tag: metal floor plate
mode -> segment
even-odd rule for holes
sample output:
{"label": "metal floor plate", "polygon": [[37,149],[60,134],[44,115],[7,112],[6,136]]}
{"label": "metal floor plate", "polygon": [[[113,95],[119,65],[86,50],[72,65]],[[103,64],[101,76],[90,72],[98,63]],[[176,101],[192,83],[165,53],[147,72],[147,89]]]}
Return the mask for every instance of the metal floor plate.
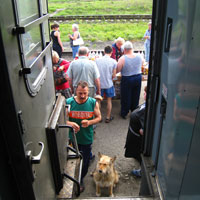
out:
{"label": "metal floor plate", "polygon": [[[58,199],[69,199],[73,198],[74,188],[74,182],[67,178],[64,178],[63,181],[63,187],[60,192],[57,196]],[[77,166],[79,162],[79,159],[69,159],[66,163],[65,169],[65,173],[72,177],[72,178],[76,178],[75,175]]]}

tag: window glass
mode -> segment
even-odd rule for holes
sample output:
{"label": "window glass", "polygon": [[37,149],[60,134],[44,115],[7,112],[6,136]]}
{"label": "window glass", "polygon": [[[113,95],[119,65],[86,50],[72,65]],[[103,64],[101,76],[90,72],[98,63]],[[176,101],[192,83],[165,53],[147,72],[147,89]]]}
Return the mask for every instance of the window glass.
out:
{"label": "window glass", "polygon": [[44,64],[44,58],[40,58],[42,59],[38,59],[36,63],[35,63],[31,69],[31,74],[28,74],[27,77],[29,81],[29,84],[35,85],[35,82],[43,68]]}
{"label": "window glass", "polygon": [[38,5],[37,1],[33,0],[18,0],[17,4],[18,6],[18,12],[20,24],[24,24],[29,22],[32,21],[34,20],[32,19],[35,19],[39,17],[38,10]]}
{"label": "window glass", "polygon": [[21,35],[22,37],[23,50],[24,54],[25,62],[25,67],[28,68],[30,67],[31,69],[31,74],[28,74],[27,77],[29,81],[29,84],[34,84],[34,83],[42,70],[42,69],[44,65],[44,58],[38,59],[38,57],[42,51],[42,46],[41,35],[40,26],[36,26],[38,27],[35,27],[30,31],[26,33]]}
{"label": "window glass", "polygon": [[47,1],[46,0],[42,0],[42,14],[47,14]]}
{"label": "window glass", "polygon": [[49,42],[50,42],[49,31],[49,25],[48,21],[45,21],[43,24],[44,30],[44,34],[45,44]]}
{"label": "window glass", "polygon": [[25,61],[26,67],[30,67],[30,66],[34,61],[38,55],[39,55],[42,50],[41,36],[40,32],[40,28],[41,27],[37,26],[30,31],[24,34],[22,34],[22,38],[23,50],[25,57]]}

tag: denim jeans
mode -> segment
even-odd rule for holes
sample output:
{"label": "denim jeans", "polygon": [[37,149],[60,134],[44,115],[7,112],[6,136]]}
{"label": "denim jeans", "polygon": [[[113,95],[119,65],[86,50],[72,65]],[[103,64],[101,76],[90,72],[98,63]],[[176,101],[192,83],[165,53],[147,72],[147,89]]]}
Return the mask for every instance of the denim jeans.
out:
{"label": "denim jeans", "polygon": [[149,62],[150,48],[150,44],[146,43],[145,42],[144,48],[145,46],[145,61],[148,62]]}
{"label": "denim jeans", "polygon": [[91,144],[85,145],[78,144],[78,146],[79,150],[83,157],[83,165],[81,177],[81,181],[82,181],[86,174],[87,174],[90,160],[91,150]]}
{"label": "denim jeans", "polygon": [[78,51],[80,46],[72,46],[72,50],[73,60],[76,56],[77,53],[78,55]]}

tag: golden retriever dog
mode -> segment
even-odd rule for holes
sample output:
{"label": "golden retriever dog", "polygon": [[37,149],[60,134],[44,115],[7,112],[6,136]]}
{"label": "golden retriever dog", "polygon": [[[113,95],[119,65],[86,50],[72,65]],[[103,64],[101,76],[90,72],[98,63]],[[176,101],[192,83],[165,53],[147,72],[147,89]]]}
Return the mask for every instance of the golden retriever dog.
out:
{"label": "golden retriever dog", "polygon": [[109,195],[110,197],[114,197],[113,192],[113,186],[114,188],[117,182],[118,184],[119,177],[118,173],[115,169],[114,166],[114,162],[116,158],[116,156],[112,158],[112,157],[107,156],[100,153],[98,153],[99,160],[98,160],[97,164],[96,169],[93,173],[93,177],[96,185],[96,196],[100,197],[101,193],[100,187],[108,187],[109,189]]}

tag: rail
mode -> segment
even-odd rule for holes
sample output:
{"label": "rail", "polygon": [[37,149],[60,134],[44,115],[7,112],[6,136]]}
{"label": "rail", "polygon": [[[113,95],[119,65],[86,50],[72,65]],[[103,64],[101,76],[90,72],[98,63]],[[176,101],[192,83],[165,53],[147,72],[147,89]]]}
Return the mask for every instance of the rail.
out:
{"label": "rail", "polygon": [[152,15],[139,15],[131,14],[129,15],[79,15],[71,16],[73,15],[61,16],[53,16],[48,19],[51,21],[63,21],[80,20],[112,20],[150,20],[152,17]]}

